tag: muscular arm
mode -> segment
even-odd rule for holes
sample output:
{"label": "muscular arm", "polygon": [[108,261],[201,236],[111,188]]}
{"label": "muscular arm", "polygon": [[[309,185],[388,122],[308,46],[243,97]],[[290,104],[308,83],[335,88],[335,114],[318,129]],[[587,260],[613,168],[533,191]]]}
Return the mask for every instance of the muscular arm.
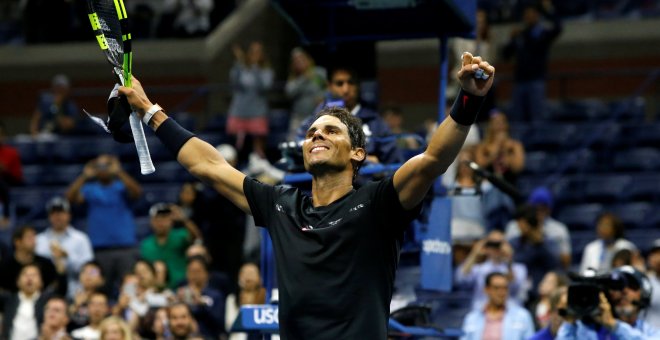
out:
{"label": "muscular arm", "polygon": [[[452,163],[462,146],[469,130],[469,125],[458,124],[452,117],[447,117],[434,133],[426,150],[421,154],[410,159],[399,168],[394,175],[393,182],[401,203],[405,209],[412,209],[420,202],[437,177],[446,171],[447,167]],[[464,91],[477,96],[484,96],[492,85],[495,69],[486,62],[482,61],[480,57],[473,57],[467,52],[463,59],[463,66],[457,75]],[[489,76],[488,80],[475,79],[473,75],[478,68],[483,68]]]}
{"label": "muscular arm", "polygon": [[[194,137],[185,142],[178,152],[177,159],[192,175],[207,183],[246,213],[250,214],[250,209],[243,190],[243,183],[245,175],[230,165],[213,146],[198,138]],[[130,104],[141,118],[153,104],[147,97],[139,81],[133,78],[133,88],[120,87],[119,92],[127,97]],[[163,111],[158,111],[148,123],[156,132],[165,120],[169,118]]]}

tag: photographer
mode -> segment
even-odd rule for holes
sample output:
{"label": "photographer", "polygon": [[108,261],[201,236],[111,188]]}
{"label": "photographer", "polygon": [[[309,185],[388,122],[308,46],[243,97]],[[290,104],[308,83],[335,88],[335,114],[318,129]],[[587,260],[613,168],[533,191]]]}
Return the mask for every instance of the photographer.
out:
{"label": "photographer", "polygon": [[457,287],[465,289],[473,288],[474,292],[472,302],[474,308],[479,308],[483,306],[487,299],[484,285],[486,277],[491,273],[496,272],[500,272],[505,274],[509,282],[509,297],[519,304],[522,305],[526,298],[527,294],[527,269],[525,265],[513,261],[514,253],[513,249],[510,244],[506,241],[502,232],[498,231],[491,231],[487,237],[477,242],[463,264],[457,268],[455,277]]}
{"label": "photographer", "polygon": [[612,277],[622,281],[623,285],[622,290],[609,288],[610,299],[608,299],[603,291],[599,292],[599,304],[595,315],[584,317],[578,320],[575,306],[571,306],[571,292],[569,287],[569,301],[567,310],[564,314],[564,322],[560,328],[556,339],[593,339],[612,338],[621,340],[636,339],[656,339],[660,338],[660,332],[649,325],[639,318],[641,311],[649,306],[651,293],[650,283],[645,275],[631,266],[623,266],[613,270]]}

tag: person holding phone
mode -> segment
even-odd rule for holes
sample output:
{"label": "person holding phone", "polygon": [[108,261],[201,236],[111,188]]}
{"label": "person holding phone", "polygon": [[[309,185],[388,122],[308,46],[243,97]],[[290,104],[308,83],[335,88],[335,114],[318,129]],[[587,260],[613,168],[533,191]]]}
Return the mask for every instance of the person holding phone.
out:
{"label": "person holding phone", "polygon": [[513,262],[514,251],[510,244],[505,240],[503,232],[495,230],[489,233],[487,237],[477,242],[473,247],[466,260],[456,269],[455,278],[455,284],[460,288],[473,289],[473,308],[479,308],[484,305],[487,299],[484,285],[486,277],[493,272],[499,272],[503,273],[507,276],[509,283],[509,298],[521,304],[526,300],[528,287],[527,282],[527,268],[524,264]]}

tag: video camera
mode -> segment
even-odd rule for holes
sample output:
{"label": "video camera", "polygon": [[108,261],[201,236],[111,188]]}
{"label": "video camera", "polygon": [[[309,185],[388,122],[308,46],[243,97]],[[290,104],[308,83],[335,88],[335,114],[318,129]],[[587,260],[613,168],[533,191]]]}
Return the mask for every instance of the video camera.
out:
{"label": "video camera", "polygon": [[613,305],[610,295],[610,291],[621,291],[627,286],[626,278],[619,271],[614,271],[600,275],[587,275],[583,276],[575,274],[569,274],[572,282],[569,286],[568,291],[567,312],[575,317],[584,321],[592,320],[592,318],[599,315],[600,311],[600,292],[604,293],[611,305]]}

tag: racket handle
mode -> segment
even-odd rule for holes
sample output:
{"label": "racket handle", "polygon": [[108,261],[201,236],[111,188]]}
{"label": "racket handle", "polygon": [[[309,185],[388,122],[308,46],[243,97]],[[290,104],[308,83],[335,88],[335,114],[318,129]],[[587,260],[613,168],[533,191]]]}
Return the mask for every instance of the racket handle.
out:
{"label": "racket handle", "polygon": [[141,174],[146,175],[155,172],[155,168],[152,162],[148,146],[142,125],[142,122],[134,111],[130,116],[129,120],[134,140],[138,155],[140,166]]}

